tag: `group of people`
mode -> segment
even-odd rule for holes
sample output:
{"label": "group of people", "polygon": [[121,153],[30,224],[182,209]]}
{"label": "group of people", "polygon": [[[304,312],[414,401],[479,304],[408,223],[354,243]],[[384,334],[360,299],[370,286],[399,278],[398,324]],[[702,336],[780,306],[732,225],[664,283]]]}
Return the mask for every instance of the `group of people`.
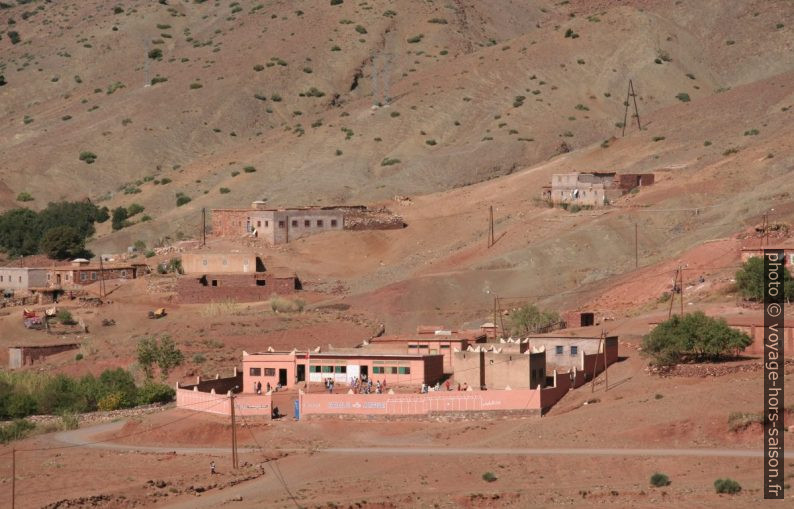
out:
{"label": "group of people", "polygon": [[333,393],[334,385],[335,383],[333,378],[326,378],[324,381],[326,389],[329,393]]}
{"label": "group of people", "polygon": [[[438,382],[433,386],[431,386],[423,383],[420,389],[420,393],[427,393],[431,391],[441,391],[442,387],[440,382]],[[459,382],[457,385],[457,391],[467,391],[469,388],[467,382],[464,382],[462,386]],[[449,380],[447,380],[444,385],[446,391],[453,391]]]}
{"label": "group of people", "polygon": [[[253,388],[255,393],[261,395],[262,393],[262,386],[261,381],[257,381],[253,382]],[[267,382],[266,386],[266,390],[265,392],[266,394],[271,392],[271,386],[270,382]],[[282,387],[279,383],[276,387],[276,391],[277,391]]]}
{"label": "group of people", "polygon": [[374,385],[372,380],[363,380],[357,377],[353,377],[350,382],[350,386],[355,394],[372,394],[370,393],[381,394],[385,390],[386,382],[385,380],[382,381],[378,380]]}

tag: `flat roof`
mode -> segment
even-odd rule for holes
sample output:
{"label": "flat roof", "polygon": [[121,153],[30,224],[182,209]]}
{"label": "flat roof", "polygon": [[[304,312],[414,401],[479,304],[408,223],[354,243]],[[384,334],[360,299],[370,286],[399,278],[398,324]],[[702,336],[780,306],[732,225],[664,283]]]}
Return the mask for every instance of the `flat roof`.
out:
{"label": "flat roof", "polygon": [[362,358],[397,359],[422,359],[428,357],[442,357],[444,354],[430,354],[382,353],[348,352],[341,351],[335,352],[304,352],[306,351],[288,352],[281,351],[279,352],[261,352],[249,353],[248,356],[259,355],[263,356],[288,355],[294,355],[299,358]]}

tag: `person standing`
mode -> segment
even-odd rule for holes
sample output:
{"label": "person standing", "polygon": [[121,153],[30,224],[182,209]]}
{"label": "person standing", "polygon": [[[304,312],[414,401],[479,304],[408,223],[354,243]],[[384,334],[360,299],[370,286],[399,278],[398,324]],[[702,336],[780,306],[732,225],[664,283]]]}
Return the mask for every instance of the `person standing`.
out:
{"label": "person standing", "polygon": [[211,461],[210,464],[211,471],[211,475],[217,474],[216,473],[216,466],[214,461]]}

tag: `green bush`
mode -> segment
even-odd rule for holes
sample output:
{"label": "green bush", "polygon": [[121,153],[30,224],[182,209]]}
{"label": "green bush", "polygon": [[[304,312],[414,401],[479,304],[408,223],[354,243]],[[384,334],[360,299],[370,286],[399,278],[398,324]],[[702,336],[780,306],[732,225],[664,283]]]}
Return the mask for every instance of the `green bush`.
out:
{"label": "green bush", "polygon": [[203,87],[204,86],[200,83],[194,82],[190,84],[189,88],[192,90],[199,89]]}
{"label": "green bush", "polygon": [[253,166],[249,166],[251,165],[243,167],[243,171],[246,173],[251,173],[256,172],[256,168]]}
{"label": "green bush", "polygon": [[333,6],[339,5],[343,3],[343,0],[330,0],[330,5]]}
{"label": "green bush", "polygon": [[493,482],[497,480],[497,476],[491,472],[489,471],[490,472],[486,472],[482,475],[482,479],[487,482]]}
{"label": "green bush", "polygon": [[123,207],[118,207],[112,211],[112,231],[120,230],[129,224],[127,220],[129,216],[128,210]]}
{"label": "green bush", "polygon": [[155,48],[148,51],[148,58],[153,59],[161,59],[163,55],[163,51],[159,48]]}
{"label": "green bush", "polygon": [[12,44],[18,44],[21,40],[21,39],[18,32],[14,31],[9,31],[7,34]]}
{"label": "green bush", "polygon": [[741,487],[739,483],[729,478],[723,479],[718,479],[714,481],[714,485],[716,493],[725,494],[735,494],[741,491]]}
{"label": "green bush", "polygon": [[357,25],[355,28],[356,32],[357,32],[360,34],[367,34],[367,31],[365,27],[361,25]]}
{"label": "green bush", "polygon": [[131,217],[145,210],[145,208],[139,204],[135,203],[130,204],[127,208],[128,217]]}
{"label": "green bush", "polygon": [[192,199],[188,196],[181,193],[178,193],[176,197],[176,206],[179,207],[190,202],[191,200]]}
{"label": "green bush", "polygon": [[90,164],[94,163],[97,158],[97,155],[92,152],[88,151],[84,151],[79,153],[79,160],[82,161],[87,162],[85,163]]}
{"label": "green bush", "polygon": [[169,385],[148,381],[138,390],[137,402],[139,405],[143,405],[157,403],[166,403],[174,400],[175,396],[175,390]]}
{"label": "green bush", "polygon": [[687,93],[683,93],[683,92],[676,95],[676,98],[682,102],[688,102],[690,101],[690,97]]}
{"label": "green bush", "polygon": [[28,192],[20,192],[17,196],[16,200],[21,202],[25,202],[32,201],[34,200],[33,196]]}
{"label": "green bush", "polygon": [[413,36],[408,38],[407,41],[409,43],[420,43],[424,36],[422,35],[424,34],[418,34],[420,35]]}
{"label": "green bush", "polygon": [[668,486],[671,482],[668,476],[662,473],[657,472],[652,475],[650,479],[650,484],[655,487],[661,487]]}
{"label": "green bush", "polygon": [[60,309],[57,313],[56,317],[59,322],[64,325],[72,325],[77,324],[73,317],[70,311],[66,309]]}
{"label": "green bush", "polygon": [[13,393],[8,396],[8,398],[5,404],[5,410],[2,416],[4,418],[22,418],[36,413],[36,402],[34,398],[28,394],[24,393]]}
{"label": "green bush", "polygon": [[154,365],[158,365],[163,381],[167,378],[171,370],[175,367],[182,364],[184,360],[184,356],[170,337],[166,335],[159,340],[155,337],[147,337],[140,340],[137,349],[137,357],[138,363],[148,379],[152,379],[154,372]]}
{"label": "green bush", "polygon": [[122,400],[123,396],[119,393],[111,393],[101,398],[98,402],[98,409],[101,411],[108,411],[117,410],[122,408]]}
{"label": "green bush", "polygon": [[532,304],[526,304],[519,308],[511,311],[510,316],[511,333],[518,335],[525,335],[536,332],[540,329],[551,324],[559,322],[560,318],[559,314],[553,311],[542,310]]}
{"label": "green bush", "polygon": [[23,419],[16,419],[10,424],[0,425],[0,443],[7,443],[13,440],[17,440],[25,437],[29,432],[35,428],[35,425]]}
{"label": "green bush", "polygon": [[[745,299],[759,302],[763,300],[764,292],[764,287],[763,283],[764,275],[764,263],[762,257],[758,256],[748,259],[736,273],[735,278],[737,288],[741,296]],[[784,298],[788,301],[794,300],[794,282],[787,267],[783,267],[783,292]]]}

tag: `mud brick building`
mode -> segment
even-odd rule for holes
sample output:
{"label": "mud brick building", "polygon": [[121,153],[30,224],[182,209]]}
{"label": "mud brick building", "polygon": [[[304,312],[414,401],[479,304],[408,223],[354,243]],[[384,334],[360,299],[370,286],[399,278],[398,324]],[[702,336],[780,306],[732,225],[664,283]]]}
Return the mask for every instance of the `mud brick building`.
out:
{"label": "mud brick building", "polygon": [[780,250],[784,251],[785,258],[784,262],[790,272],[794,266],[794,243],[785,243],[781,244],[776,244],[753,247],[741,247],[741,258],[742,262],[745,262],[751,258],[763,256],[764,249],[771,250]]}
{"label": "mud brick building", "polygon": [[255,201],[249,209],[212,209],[211,214],[213,235],[223,237],[242,237],[247,236],[265,239],[271,245],[283,244],[301,238],[328,231],[370,229],[388,229],[401,228],[405,226],[400,218],[382,210],[372,211],[363,206],[286,208],[278,209],[268,208],[265,202]]}
{"label": "mud brick building", "polygon": [[61,266],[48,269],[46,287],[60,289],[77,288],[94,283],[101,280],[128,279],[135,279],[145,273],[148,269],[147,264],[105,263],[101,266],[97,263],[92,263],[85,259],[74,259],[69,266]]}
{"label": "mud brick building", "polygon": [[48,269],[44,268],[14,267],[0,267],[0,290],[27,291],[37,288],[43,288],[47,286],[47,277]]}
{"label": "mud brick building", "polygon": [[543,186],[542,198],[556,204],[575,204],[587,206],[600,206],[606,204],[636,188],[652,185],[654,181],[654,174],[618,174],[614,172],[595,172],[589,173],[571,172],[573,173],[553,174],[550,186]]}
{"label": "mud brick building", "polygon": [[260,257],[253,254],[206,252],[184,253],[181,258],[185,275],[178,280],[176,288],[180,301],[187,303],[206,303],[214,301],[231,300],[242,302],[249,302],[267,300],[274,294],[285,295],[300,289],[300,282],[294,272],[287,269],[279,268],[267,269]]}
{"label": "mud brick building", "polygon": [[508,387],[512,389],[537,389],[546,387],[546,353],[542,348],[538,351],[526,351],[522,353],[504,351],[495,345],[488,347],[479,345],[463,351],[456,351],[452,353],[454,369],[453,377],[456,383],[466,384],[475,389],[504,389]]}

